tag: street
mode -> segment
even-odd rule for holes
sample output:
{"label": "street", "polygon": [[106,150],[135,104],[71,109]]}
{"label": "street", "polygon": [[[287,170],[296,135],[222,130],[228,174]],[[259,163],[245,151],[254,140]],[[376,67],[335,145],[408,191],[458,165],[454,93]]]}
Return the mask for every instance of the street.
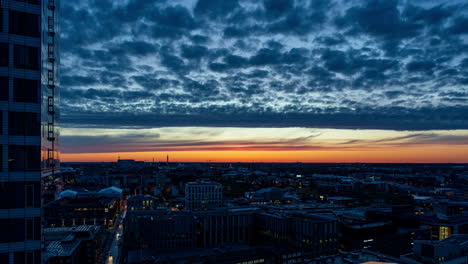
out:
{"label": "street", "polygon": [[[107,256],[106,264],[115,264],[119,263],[120,253],[120,244],[119,242],[123,233],[123,227],[122,220],[124,216],[122,217],[119,216],[117,221],[116,222],[113,230],[110,231],[114,233],[112,239],[112,240]],[[122,215],[125,215],[125,211],[124,214]]]}

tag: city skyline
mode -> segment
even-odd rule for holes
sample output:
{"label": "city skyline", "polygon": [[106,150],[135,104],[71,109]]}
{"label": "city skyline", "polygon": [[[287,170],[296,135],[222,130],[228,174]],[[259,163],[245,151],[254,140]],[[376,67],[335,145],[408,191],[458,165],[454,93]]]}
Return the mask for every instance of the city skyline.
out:
{"label": "city skyline", "polygon": [[0,147],[0,264],[51,264],[74,263],[118,264],[179,263],[269,264],[304,263],[311,264],[376,263],[430,264],[468,263],[468,5],[466,0],[158,0],[92,0],[72,1],[50,0],[0,0]]}
{"label": "city skyline", "polygon": [[[170,153],[174,161],[199,161],[344,162],[468,162],[468,155],[462,151],[467,145],[468,132],[467,33],[467,5],[462,1],[273,1],[240,1],[187,0],[150,2],[146,1],[89,1],[63,2],[62,9],[65,14],[61,26],[62,51],[63,157],[65,161],[112,161],[120,154],[124,157],[150,161],[157,152]],[[314,137],[315,131],[337,130],[347,137],[341,140],[324,140]],[[220,134],[236,134],[247,139],[221,138]],[[294,130],[289,136],[277,135],[278,130]],[[175,142],[167,132],[180,135]],[[385,139],[400,138],[389,145]],[[257,134],[254,129],[265,129]]]}

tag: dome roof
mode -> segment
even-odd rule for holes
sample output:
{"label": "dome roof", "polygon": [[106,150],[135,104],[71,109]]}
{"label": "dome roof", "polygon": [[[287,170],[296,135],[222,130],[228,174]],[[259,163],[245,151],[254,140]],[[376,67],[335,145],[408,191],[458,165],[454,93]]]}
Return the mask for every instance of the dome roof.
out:
{"label": "dome roof", "polygon": [[113,196],[114,195],[122,195],[123,191],[123,190],[114,186],[112,186],[107,188],[101,189],[98,193],[98,194],[106,196],[109,195]]}
{"label": "dome roof", "polygon": [[62,192],[61,192],[59,196],[62,198],[75,198],[77,194],[77,192],[72,190],[66,190]]}

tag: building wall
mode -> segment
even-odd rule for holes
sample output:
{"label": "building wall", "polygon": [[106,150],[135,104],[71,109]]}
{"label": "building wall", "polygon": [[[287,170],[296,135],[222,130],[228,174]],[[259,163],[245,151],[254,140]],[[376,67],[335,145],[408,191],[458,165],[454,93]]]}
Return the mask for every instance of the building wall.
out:
{"label": "building wall", "polygon": [[148,248],[164,248],[168,249],[173,248],[196,248],[196,220],[193,215],[184,213],[171,215],[164,213],[166,212],[150,211],[127,211],[127,215],[124,224],[124,230],[125,248],[129,249]]}
{"label": "building wall", "polygon": [[50,203],[44,206],[44,225],[48,227],[74,226],[79,225],[100,225],[111,226],[112,222],[110,220],[114,221],[116,215],[119,210],[120,199],[114,198],[103,198],[75,199],[61,198]]}
{"label": "building wall", "polygon": [[260,243],[274,245],[280,247],[291,247],[306,252],[313,257],[333,254],[338,251],[338,233],[337,220],[324,217],[317,217],[305,214],[277,215],[275,214],[263,213],[258,215],[257,214],[255,231]]}
{"label": "building wall", "polygon": [[241,245],[261,248],[282,249],[276,254],[281,258],[286,253],[285,260],[299,259],[305,256],[312,257],[335,254],[338,250],[337,235],[338,237],[337,222],[334,218],[304,214],[296,215],[281,214],[277,216],[273,214],[257,213],[250,211],[237,211],[221,210],[198,212],[174,212],[145,210],[147,211],[127,211],[124,226],[124,252],[145,248],[154,249],[195,249],[220,248],[231,245]]}
{"label": "building wall", "polygon": [[136,195],[134,196],[130,196],[127,200],[127,206],[128,210],[151,210],[155,209],[157,205],[157,201],[156,198],[148,195]]}
{"label": "building wall", "polygon": [[[48,33],[44,31],[43,21],[52,14],[52,10],[48,9],[46,0],[0,0],[0,149],[0,234],[0,263],[40,263],[41,237],[41,175],[44,170],[50,172],[59,167],[57,161],[53,168],[44,165],[44,149],[51,149],[53,159],[58,160],[57,146],[45,136],[45,124],[57,121],[52,113],[45,113],[44,98],[51,96],[57,106],[58,82],[53,90],[45,90],[44,67],[48,55],[44,47],[45,37]],[[58,60],[51,62],[54,68],[53,73],[57,73]],[[49,30],[57,32],[57,19]],[[57,58],[57,48],[52,55]],[[58,0],[53,1],[58,8]],[[55,130],[55,139],[59,135]],[[58,126],[53,127],[57,130]]]}
{"label": "building wall", "polygon": [[293,239],[292,234],[292,219],[286,217],[282,215],[277,215],[265,213],[260,213],[255,216],[255,230],[257,234],[254,237],[256,243],[261,243],[270,244],[276,246],[287,246],[292,243]]}
{"label": "building wall", "polygon": [[215,183],[209,183],[201,182],[199,183],[188,183],[185,189],[186,209],[191,210],[207,210],[216,208],[222,206],[223,193],[223,189],[221,184]]}
{"label": "building wall", "polygon": [[198,233],[198,246],[204,248],[222,246],[226,244],[250,244],[252,239],[253,223],[253,214],[248,212],[240,213],[207,213],[201,212],[196,216],[199,220],[197,224],[199,228]]}
{"label": "building wall", "polygon": [[338,233],[337,220],[325,218],[316,218],[312,216],[305,215],[301,217],[294,217],[292,218],[294,238],[295,247],[301,249],[302,252],[306,252],[307,256],[316,257],[325,256],[335,254],[338,252]]}

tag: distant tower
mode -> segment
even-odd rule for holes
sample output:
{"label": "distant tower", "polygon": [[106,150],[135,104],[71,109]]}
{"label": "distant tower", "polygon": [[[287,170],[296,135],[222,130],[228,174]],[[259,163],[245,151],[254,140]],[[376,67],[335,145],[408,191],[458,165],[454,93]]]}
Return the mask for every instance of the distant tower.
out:
{"label": "distant tower", "polygon": [[169,155],[167,155],[166,160],[167,165],[169,162]]}

